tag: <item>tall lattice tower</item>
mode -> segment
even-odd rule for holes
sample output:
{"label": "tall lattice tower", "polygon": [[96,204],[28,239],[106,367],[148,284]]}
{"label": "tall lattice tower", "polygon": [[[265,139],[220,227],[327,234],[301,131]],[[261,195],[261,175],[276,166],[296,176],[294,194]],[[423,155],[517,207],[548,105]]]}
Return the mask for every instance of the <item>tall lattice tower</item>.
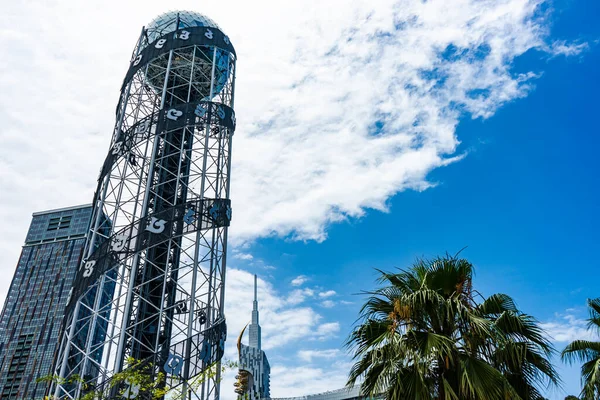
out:
{"label": "tall lattice tower", "polygon": [[[127,360],[136,359],[154,376],[164,376],[164,385],[184,393],[187,399],[219,399],[219,366],[225,342],[224,294],[227,230],[232,216],[229,198],[232,136],[235,128],[235,115],[233,109],[236,54],[228,38],[212,20],[194,12],[180,11],[160,15],[143,28],[122,86],[111,145],[100,173],[89,234],[82,263],[70,294],[55,371],[61,378],[50,390],[59,399],[77,399],[93,388],[110,387],[115,374],[129,368]],[[121,398],[124,389],[129,399],[138,397],[139,387],[129,381],[111,388],[112,397]],[[205,373],[211,369],[217,371],[216,375]],[[83,379],[68,379],[76,375]]]}

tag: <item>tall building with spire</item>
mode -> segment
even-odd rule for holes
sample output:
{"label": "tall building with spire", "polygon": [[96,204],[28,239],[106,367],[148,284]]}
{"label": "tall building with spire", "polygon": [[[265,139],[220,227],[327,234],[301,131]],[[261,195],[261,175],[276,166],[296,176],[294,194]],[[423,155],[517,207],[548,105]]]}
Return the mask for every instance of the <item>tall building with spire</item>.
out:
{"label": "tall building with spire", "polygon": [[249,346],[261,350],[261,328],[259,324],[259,316],[257,294],[257,277],[258,276],[254,275],[254,297],[252,315],[251,323],[249,326]]}
{"label": "tall building with spire", "polygon": [[256,400],[266,398],[270,398],[270,366],[266,354],[261,348],[261,328],[259,322],[259,316],[257,294],[257,277],[255,274],[254,279],[254,298],[251,323],[247,326],[249,333],[249,345],[245,345],[241,343],[246,326],[242,331],[238,339],[237,345],[239,356],[239,371],[236,377],[235,390],[240,400]]}

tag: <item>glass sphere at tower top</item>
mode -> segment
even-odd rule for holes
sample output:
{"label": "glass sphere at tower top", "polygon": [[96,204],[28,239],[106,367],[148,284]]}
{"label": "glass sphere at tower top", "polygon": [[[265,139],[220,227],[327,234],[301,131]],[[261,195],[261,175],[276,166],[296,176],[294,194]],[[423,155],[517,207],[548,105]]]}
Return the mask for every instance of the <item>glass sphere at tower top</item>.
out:
{"label": "glass sphere at tower top", "polygon": [[[199,13],[192,11],[169,11],[154,18],[146,27],[148,38],[148,43],[151,43],[159,37],[168,33],[176,31],[177,29],[189,27],[203,27],[203,26],[216,28],[220,30],[220,27],[211,19]],[[179,13],[179,25],[177,28],[177,19]]]}
{"label": "glass sphere at tower top", "polygon": [[[178,88],[171,91],[180,99],[186,99],[190,101],[211,100],[224,89],[231,75],[231,70],[233,66],[234,56],[226,49],[206,44],[194,45],[190,39],[189,46],[177,48],[171,60],[171,71],[177,72],[169,75],[169,81]],[[190,11],[169,11],[154,18],[145,28],[145,36],[143,34],[137,54],[158,39],[178,30],[201,27],[219,29],[218,25],[211,19],[199,13]],[[156,93],[162,93],[164,84],[164,74],[170,58],[166,51],[150,61],[146,68],[146,79]],[[192,82],[190,87],[176,83],[177,77],[190,77]]]}

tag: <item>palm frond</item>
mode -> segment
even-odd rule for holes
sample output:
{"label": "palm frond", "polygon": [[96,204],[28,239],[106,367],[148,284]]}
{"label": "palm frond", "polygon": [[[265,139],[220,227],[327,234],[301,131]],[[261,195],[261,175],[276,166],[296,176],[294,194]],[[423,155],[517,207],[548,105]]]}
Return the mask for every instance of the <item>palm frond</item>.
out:
{"label": "palm frond", "polygon": [[588,302],[589,311],[588,328],[596,331],[596,333],[600,334],[600,297],[595,299],[588,299],[587,304]]}
{"label": "palm frond", "polygon": [[479,313],[483,316],[490,316],[502,314],[502,313],[507,311],[518,312],[517,308],[512,298],[508,295],[498,293],[500,294],[494,294],[487,298],[480,304],[476,308]]}
{"label": "palm frond", "polygon": [[561,355],[561,359],[571,364],[575,362],[588,362],[593,360],[600,359],[600,342],[596,342],[584,340],[576,340],[571,343],[562,351]]}
{"label": "palm frond", "polygon": [[[461,399],[477,399],[502,400],[506,398],[517,399],[521,399],[507,383],[505,377],[497,370],[484,361],[471,357],[465,357],[460,362],[460,393]],[[516,397],[507,397],[507,391]]]}
{"label": "palm frond", "polygon": [[583,387],[581,395],[585,400],[597,400],[600,396],[600,360],[596,359],[587,362],[582,365],[581,370],[582,379]]}

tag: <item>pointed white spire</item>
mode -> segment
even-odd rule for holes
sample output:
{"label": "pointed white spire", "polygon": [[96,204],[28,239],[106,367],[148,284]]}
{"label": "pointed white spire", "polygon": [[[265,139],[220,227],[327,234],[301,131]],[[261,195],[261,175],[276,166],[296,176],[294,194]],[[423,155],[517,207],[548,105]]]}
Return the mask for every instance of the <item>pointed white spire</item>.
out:
{"label": "pointed white spire", "polygon": [[251,323],[249,327],[249,346],[254,348],[261,349],[261,329],[259,323],[259,316],[257,294],[257,275],[254,275],[254,297]]}
{"label": "pointed white spire", "polygon": [[[257,311],[258,313],[258,309],[257,290],[257,275],[254,275],[254,296],[253,307],[253,311]],[[253,323],[258,323],[258,321],[254,322],[253,320]]]}

